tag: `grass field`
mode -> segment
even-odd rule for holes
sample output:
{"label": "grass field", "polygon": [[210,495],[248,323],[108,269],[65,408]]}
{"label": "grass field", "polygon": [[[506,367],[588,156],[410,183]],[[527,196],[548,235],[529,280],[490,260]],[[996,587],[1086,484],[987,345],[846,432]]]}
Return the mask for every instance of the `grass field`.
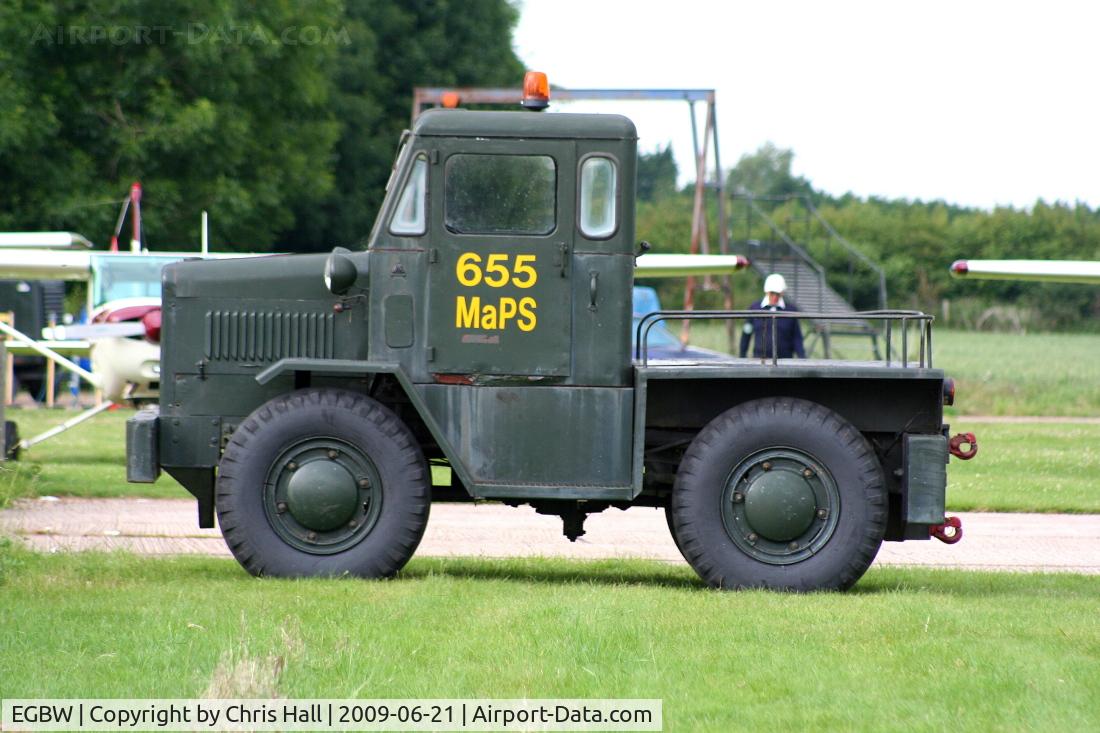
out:
{"label": "grass field", "polygon": [[[636,561],[414,559],[399,579],[390,582],[252,580],[232,559],[142,558],[119,553],[34,554],[0,537],[0,697],[271,697],[448,698],[591,697],[662,698],[666,730],[806,729],[888,731],[951,728],[966,730],[1100,730],[1100,626],[1095,621],[1100,577],[1002,574],[875,568],[848,594],[717,593],[706,589],[688,567]],[[952,415],[952,430],[977,432],[981,449],[975,460],[950,465],[949,507],[954,510],[1099,512],[1100,424],[985,424]],[[938,362],[959,379],[960,406],[969,413],[1100,414],[1098,360],[1086,336],[1010,342],[947,332],[937,340]],[[188,497],[167,475],[151,486],[124,483],[124,423],[130,411],[112,412],[29,451],[21,462],[0,467],[0,506],[13,496],[42,495]],[[33,435],[72,415],[59,411],[10,411],[24,435]],[[1002,362],[1012,374],[980,370]],[[1035,407],[1038,397],[1051,400],[1049,411]]]}
{"label": "grass field", "polygon": [[[1009,424],[968,422],[965,417],[951,418],[953,431],[976,431],[979,441],[979,455],[970,462],[952,461],[949,471],[948,507],[954,511],[975,510],[1100,513],[1100,492],[1096,478],[1100,473],[1100,424]],[[128,484],[125,480],[124,422],[133,413],[121,410],[98,417],[58,438],[34,447],[20,462],[0,468],[0,506],[10,497],[42,495],[71,495],[91,497],[134,496],[161,498],[185,498],[191,495],[165,473],[155,484]],[[31,435],[60,422],[67,414],[61,411],[34,410],[10,411],[8,415],[18,422],[23,435]]]}
{"label": "grass field", "polygon": [[[72,429],[60,436],[46,441],[25,452],[20,461],[0,467],[0,500],[5,495],[71,495],[97,497],[122,496],[138,496],[183,498],[191,495],[166,473],[154,484],[127,484],[125,477],[125,421],[134,414],[132,410],[119,409],[102,414]],[[25,410],[7,409],[6,417],[17,422],[21,437],[31,437],[59,424],[76,413],[65,410],[29,409]]]}
{"label": "grass field", "polygon": [[957,381],[957,399],[955,411],[962,414],[1017,415],[1100,416],[1100,334],[1029,334],[975,333],[937,330],[934,341],[935,363]]}
{"label": "grass field", "polygon": [[[951,414],[988,415],[1083,416],[1100,416],[1100,334],[1013,334],[953,331],[936,329],[933,338],[934,364],[956,380],[958,400]],[[717,324],[695,324],[692,329],[692,342],[725,351],[727,342],[724,328]],[[837,338],[838,355],[850,359],[868,359],[872,357],[869,338]],[[895,357],[900,351],[900,341],[895,340]]]}
{"label": "grass field", "polygon": [[952,460],[949,469],[948,506],[953,510],[1068,512],[1073,513],[1100,513],[1100,424],[1072,424],[1066,423],[1014,424],[969,422],[964,416],[951,419],[952,432],[974,431],[979,441],[979,454],[969,462]]}
{"label": "grass field", "polygon": [[413,560],[403,577],[391,582],[253,580],[229,559],[142,559],[119,554],[37,555],[6,545],[0,556],[0,697],[492,697],[663,697],[666,730],[899,730],[954,728],[965,730],[1100,730],[1100,631],[1095,616],[1100,579],[1087,576],[872,570],[851,594],[787,595],[761,592],[719,593],[702,588],[689,569],[644,562]]}

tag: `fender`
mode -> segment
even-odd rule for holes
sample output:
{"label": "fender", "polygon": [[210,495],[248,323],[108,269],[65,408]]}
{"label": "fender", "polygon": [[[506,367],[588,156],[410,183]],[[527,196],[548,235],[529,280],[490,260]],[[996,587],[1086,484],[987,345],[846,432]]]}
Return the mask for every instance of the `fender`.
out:
{"label": "fender", "polygon": [[375,374],[386,374],[394,376],[449,462],[451,467],[458,475],[467,492],[472,496],[470,489],[475,483],[465,464],[459,459],[459,455],[425,404],[422,396],[400,364],[389,362],[337,359],[283,358],[255,375],[256,383],[263,385],[286,373],[294,373],[296,386],[305,386],[304,378],[313,375],[365,376]]}

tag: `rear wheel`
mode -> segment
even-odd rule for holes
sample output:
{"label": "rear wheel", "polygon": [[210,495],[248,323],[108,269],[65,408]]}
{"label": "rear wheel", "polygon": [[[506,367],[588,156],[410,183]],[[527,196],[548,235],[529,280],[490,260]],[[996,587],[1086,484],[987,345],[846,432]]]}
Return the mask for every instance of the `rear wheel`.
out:
{"label": "rear wheel", "polygon": [[686,559],[710,585],[722,588],[759,587],[797,591],[846,589],[855,583],[871,564],[882,541],[886,522],[886,496],[880,464],[867,440],[845,419],[818,404],[798,399],[778,398],[747,402],[716,417],[693,441],[678,470],[672,505],[673,532]]}
{"label": "rear wheel", "polygon": [[307,389],[277,398],[255,410],[233,434],[219,465],[215,496],[220,528],[234,556],[251,574],[280,576],[351,575],[365,577],[388,577],[399,571],[413,554],[426,528],[430,503],[429,467],[408,428],[385,406],[361,394],[335,389]]}

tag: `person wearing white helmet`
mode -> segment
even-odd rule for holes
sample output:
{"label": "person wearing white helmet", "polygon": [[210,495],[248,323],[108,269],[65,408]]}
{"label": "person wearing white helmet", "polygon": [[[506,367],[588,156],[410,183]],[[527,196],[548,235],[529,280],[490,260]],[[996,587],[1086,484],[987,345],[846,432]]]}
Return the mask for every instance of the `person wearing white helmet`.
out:
{"label": "person wearing white helmet", "polygon": [[[772,358],[772,328],[776,328],[775,339],[775,349],[779,358],[805,358],[805,354],[801,330],[798,319],[792,318],[775,318],[759,317],[746,320],[740,344],[739,356],[746,357],[750,343],[753,342],[753,356],[757,358]],[[787,303],[783,296],[787,288],[784,277],[778,273],[771,273],[764,281],[764,299],[749,306],[749,310],[780,312],[793,312],[798,310],[793,303]]]}

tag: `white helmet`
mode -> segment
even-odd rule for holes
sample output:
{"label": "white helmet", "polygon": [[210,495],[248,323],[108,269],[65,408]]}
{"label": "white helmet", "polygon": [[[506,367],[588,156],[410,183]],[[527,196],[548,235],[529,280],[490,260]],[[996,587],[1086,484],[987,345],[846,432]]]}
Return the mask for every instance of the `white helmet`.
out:
{"label": "white helmet", "polygon": [[786,283],[784,277],[780,274],[775,273],[768,275],[764,282],[763,290],[765,294],[774,292],[775,293],[784,293],[786,289]]}

